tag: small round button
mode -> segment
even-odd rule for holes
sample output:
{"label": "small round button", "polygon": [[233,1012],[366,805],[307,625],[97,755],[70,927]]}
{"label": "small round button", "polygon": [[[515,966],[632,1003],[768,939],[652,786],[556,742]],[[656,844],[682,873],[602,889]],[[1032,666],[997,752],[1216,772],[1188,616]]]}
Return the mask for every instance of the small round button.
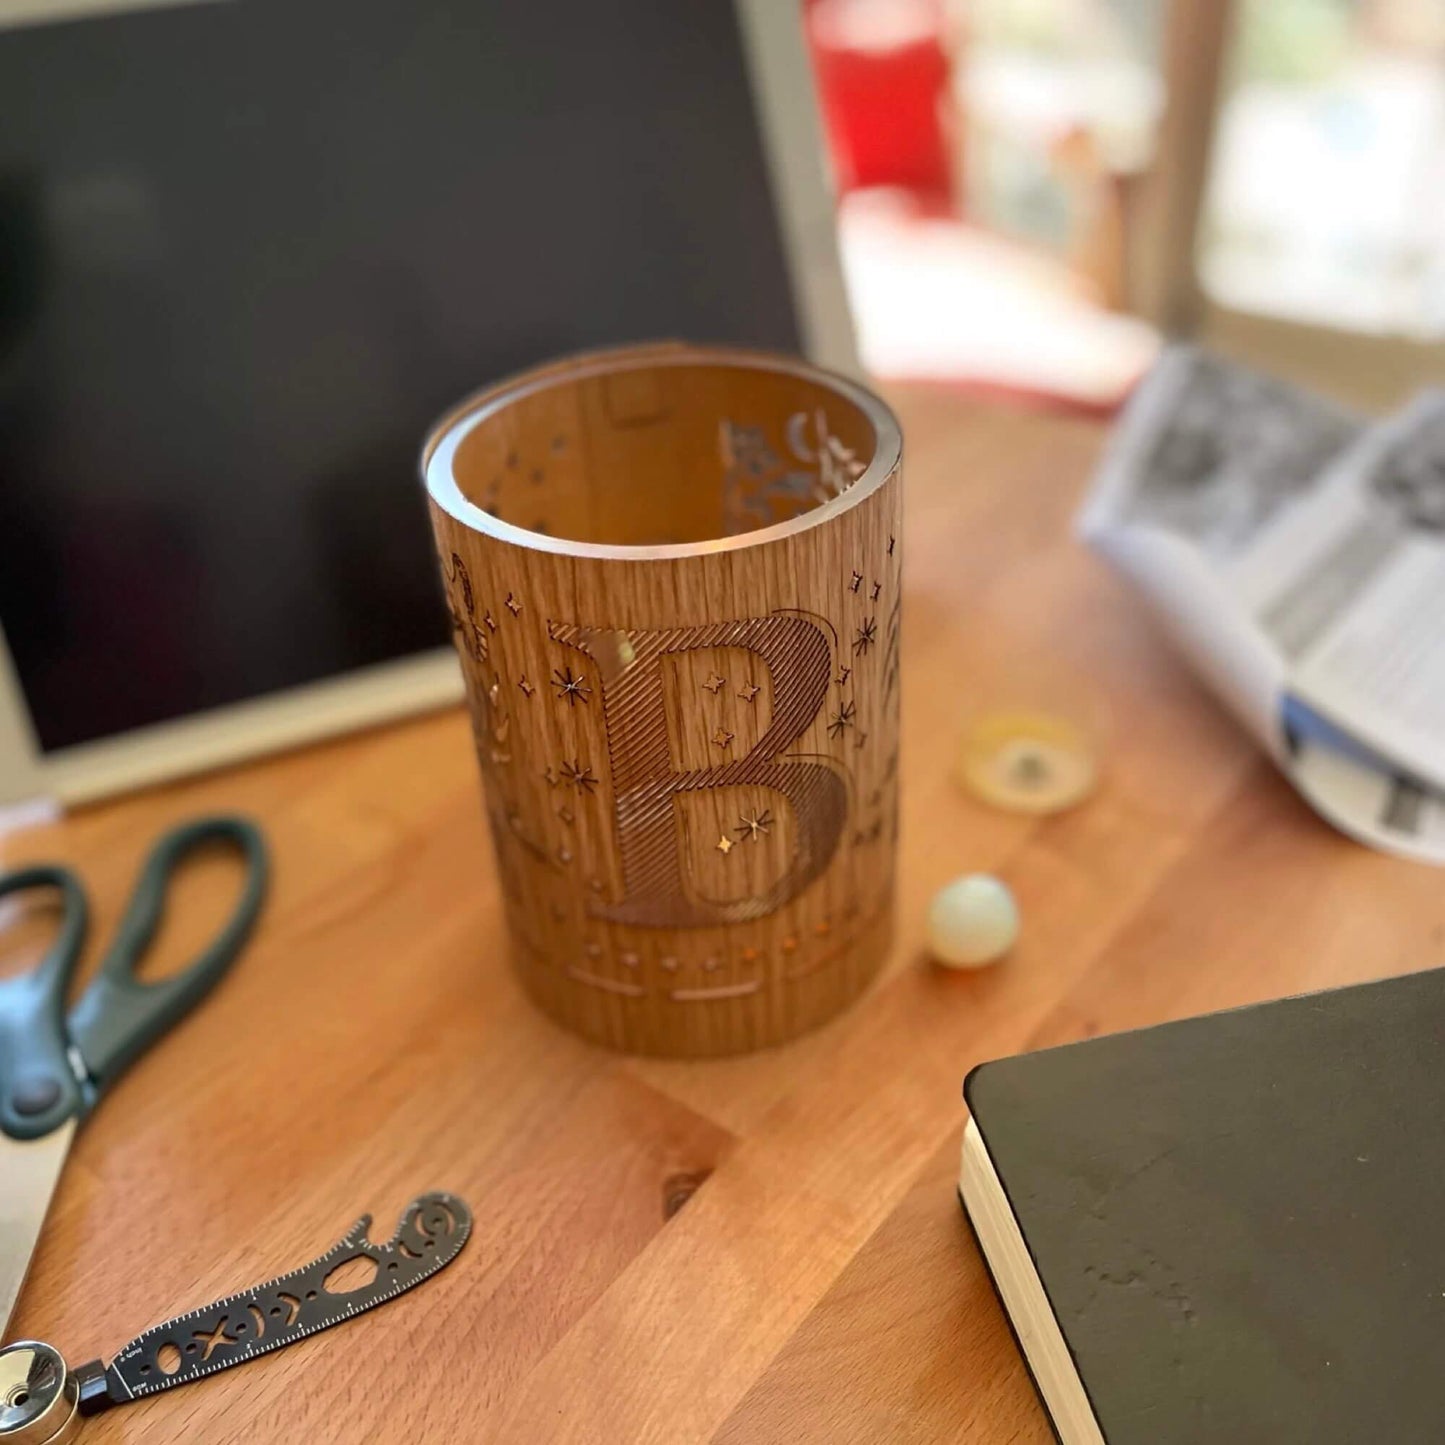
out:
{"label": "small round button", "polygon": [[1070,808],[1091,794],[1098,780],[1098,765],[1085,730],[1066,717],[1030,710],[1013,709],[979,715],[965,734],[959,758],[959,775],[966,788],[981,800],[1007,811],[1043,815]]}
{"label": "small round button", "polygon": [[15,1113],[23,1117],[31,1117],[45,1113],[60,1101],[62,1094],[60,1083],[51,1075],[38,1075],[23,1079],[12,1088],[11,1105]]}

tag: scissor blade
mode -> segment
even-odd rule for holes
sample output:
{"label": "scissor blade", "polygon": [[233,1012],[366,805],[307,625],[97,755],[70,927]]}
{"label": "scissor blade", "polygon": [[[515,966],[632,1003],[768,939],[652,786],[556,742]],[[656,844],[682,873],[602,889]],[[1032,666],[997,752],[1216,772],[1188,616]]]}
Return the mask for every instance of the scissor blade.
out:
{"label": "scissor blade", "polygon": [[28,1272],[29,1265],[76,1127],[72,1119],[40,1140],[20,1142],[0,1133],[0,1341],[5,1340],[8,1324]]}

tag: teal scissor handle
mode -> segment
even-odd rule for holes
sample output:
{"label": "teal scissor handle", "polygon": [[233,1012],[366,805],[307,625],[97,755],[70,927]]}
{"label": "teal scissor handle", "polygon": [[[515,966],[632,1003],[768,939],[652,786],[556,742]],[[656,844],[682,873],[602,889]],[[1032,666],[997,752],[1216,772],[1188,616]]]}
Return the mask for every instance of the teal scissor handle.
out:
{"label": "teal scissor handle", "polygon": [[[146,862],[130,902],[96,976],[66,1018],[63,1013],[65,989],[78,964],[88,914],[79,880],[66,868],[28,869],[0,880],[0,895],[29,887],[54,886],[61,889],[65,911],[59,940],[31,975],[0,984],[0,1130],[18,1139],[37,1138],[88,1112],[126,1067],[206,996],[233,962],[254,926],[264,900],[270,867],[264,839],[256,825],[240,817],[213,817],[187,823],[162,837]],[[191,852],[219,842],[239,850],[247,868],[237,908],[214,940],[181,972],[152,984],[140,981],[137,969],[161,922],[170,880]]]}
{"label": "teal scissor handle", "polygon": [[65,1016],[65,995],[84,946],[89,914],[87,897],[76,873],[60,866],[40,865],[0,875],[0,898],[40,889],[58,889],[62,912],[59,932],[54,943],[32,972],[0,981],[0,1132],[20,1140],[42,1136],[84,1108],[81,1087],[69,1060]]}

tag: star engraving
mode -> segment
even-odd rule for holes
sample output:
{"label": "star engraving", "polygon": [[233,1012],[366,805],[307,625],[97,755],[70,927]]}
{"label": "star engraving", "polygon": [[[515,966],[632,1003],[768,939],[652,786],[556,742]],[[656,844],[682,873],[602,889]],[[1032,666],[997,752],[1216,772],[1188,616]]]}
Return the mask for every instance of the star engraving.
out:
{"label": "star engraving", "polygon": [[568,865],[572,861],[573,855],[570,849],[563,845],[558,848],[556,853],[557,861],[564,866]]}
{"label": "star engraving", "polygon": [[853,651],[855,655],[861,654],[865,655],[876,642],[876,620],[872,617],[868,617],[857,631],[853,644]]}
{"label": "star engraving", "polygon": [[882,586],[881,582],[875,580],[872,587],[870,596],[872,601],[876,602],[878,601],[882,590]]}
{"label": "star engraving", "polygon": [[740,699],[752,705],[757,695],[762,691],[760,686],[750,681],[737,695]]}
{"label": "star engraving", "polygon": [[505,605],[514,617],[519,616],[523,610],[522,605],[516,599],[513,593],[509,592],[505,601]]}
{"label": "star engraving", "polygon": [[565,825],[572,826],[575,822],[575,816],[571,810],[565,804],[557,810],[557,815]]}
{"label": "star engraving", "polygon": [[528,680],[525,674],[520,677],[517,685],[524,695],[530,699],[536,693],[536,688]]}
{"label": "star engraving", "polygon": [[855,748],[861,750],[866,743],[869,735],[866,731],[860,729],[856,732],[855,741]]}
{"label": "star engraving", "polygon": [[725,834],[721,834],[715,846],[716,850],[726,856],[730,853],[735,845],[732,839]]}
{"label": "star engraving", "polygon": [[863,581],[863,575],[859,572],[855,570],[851,573],[851,578],[849,586],[851,591],[856,594],[859,590]]}
{"label": "star engraving", "polygon": [[589,766],[584,766],[577,758],[565,763],[561,770],[560,779],[568,783],[579,793],[591,794],[599,783]]}
{"label": "star engraving", "polygon": [[560,776],[556,770],[550,765],[544,769],[543,775],[550,787],[555,788],[561,780]]}
{"label": "star engraving", "polygon": [[592,690],[587,685],[586,675],[574,676],[569,665],[564,669],[554,669],[552,685],[557,691],[558,700],[565,699],[571,707],[579,701],[585,703],[589,701]]}
{"label": "star engraving", "polygon": [[732,745],[735,735],[720,726],[712,736],[711,741],[720,748],[726,749]]}
{"label": "star engraving", "polygon": [[739,823],[733,830],[740,838],[756,842],[769,834],[773,823],[770,811],[765,809],[760,813],[744,814],[740,816]]}
{"label": "star engraving", "polygon": [[494,633],[497,629],[497,624],[489,610],[484,613],[483,621],[490,631]]}
{"label": "star engraving", "polygon": [[827,731],[830,737],[835,738],[841,737],[849,727],[854,726],[856,709],[855,704],[851,701],[843,704],[835,714],[829,719]]}
{"label": "star engraving", "polygon": [[711,672],[701,686],[716,696],[726,684],[726,679],[715,672]]}
{"label": "star engraving", "polygon": [[834,680],[839,687],[845,686],[851,677],[852,669],[847,666],[840,668],[838,677]]}

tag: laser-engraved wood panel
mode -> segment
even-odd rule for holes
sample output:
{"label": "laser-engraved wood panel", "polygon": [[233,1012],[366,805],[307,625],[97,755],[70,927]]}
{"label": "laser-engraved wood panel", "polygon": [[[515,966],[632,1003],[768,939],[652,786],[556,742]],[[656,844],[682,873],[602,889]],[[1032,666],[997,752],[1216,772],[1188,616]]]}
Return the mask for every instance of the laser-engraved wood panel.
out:
{"label": "laser-engraved wood panel", "polygon": [[900,484],[898,430],[884,407],[862,389],[791,361],[665,346],[578,359],[478,396],[442,423],[427,450],[434,528],[467,687],[498,863],[505,882],[515,963],[532,998],[584,1035],[627,1050],[691,1055],[732,1052],[784,1040],[828,1017],[865,988],[890,940],[897,799]]}

